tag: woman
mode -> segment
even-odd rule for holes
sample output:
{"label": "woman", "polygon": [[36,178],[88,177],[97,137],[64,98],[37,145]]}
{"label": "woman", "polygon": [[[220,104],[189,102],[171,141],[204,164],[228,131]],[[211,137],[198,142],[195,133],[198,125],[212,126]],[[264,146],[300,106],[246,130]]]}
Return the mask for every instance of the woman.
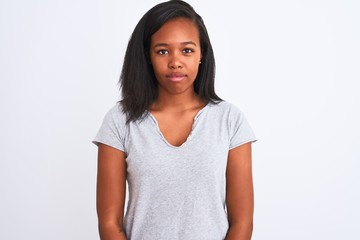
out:
{"label": "woman", "polygon": [[[133,240],[144,239],[160,240],[165,239],[212,239],[243,240],[251,238],[253,220],[253,190],[251,160],[251,145],[256,139],[242,112],[235,106],[219,98],[214,91],[215,63],[211,44],[203,21],[190,5],[182,1],[169,1],[155,6],[146,13],[135,28],[128,45],[120,79],[123,99],[107,113],[103,123],[94,141],[99,147],[98,154],[97,203],[100,238],[106,240],[129,239]],[[128,180],[129,198],[125,218],[123,218],[126,186]]]}

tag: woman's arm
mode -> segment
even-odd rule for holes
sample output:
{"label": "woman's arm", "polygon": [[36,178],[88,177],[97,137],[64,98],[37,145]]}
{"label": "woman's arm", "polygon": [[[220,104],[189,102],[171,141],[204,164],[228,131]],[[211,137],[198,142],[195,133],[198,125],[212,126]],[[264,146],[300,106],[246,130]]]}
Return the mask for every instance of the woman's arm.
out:
{"label": "woman's arm", "polygon": [[97,187],[97,211],[99,223],[99,234],[101,240],[126,240],[126,237],[122,227],[125,197],[126,191],[126,168],[125,153],[109,146],[103,144],[99,144],[98,153],[98,164]]}
{"label": "woman's arm", "polygon": [[250,240],[251,238],[253,227],[254,194],[253,190],[252,169],[251,147],[251,143],[246,143],[229,151],[226,175],[226,201],[228,214],[229,226],[230,226],[225,240]]}

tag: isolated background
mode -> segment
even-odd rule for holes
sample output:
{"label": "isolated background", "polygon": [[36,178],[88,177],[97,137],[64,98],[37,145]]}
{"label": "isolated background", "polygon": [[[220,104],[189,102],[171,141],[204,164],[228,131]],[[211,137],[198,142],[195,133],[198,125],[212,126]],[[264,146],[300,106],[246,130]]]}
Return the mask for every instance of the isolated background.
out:
{"label": "isolated background", "polygon": [[[217,89],[220,96],[237,105],[244,111],[259,140],[253,147],[254,174],[256,199],[254,240],[359,239],[360,193],[360,140],[360,2],[356,0],[316,0],[198,1],[189,1],[205,20],[213,45],[217,61]],[[0,238],[9,240],[18,239],[56,240],[73,239],[98,239],[95,205],[96,162],[97,148],[91,142],[99,128],[105,113],[119,98],[117,83],[127,42],[132,31],[141,16],[159,1],[73,0],[51,1],[0,0],[0,214]]]}

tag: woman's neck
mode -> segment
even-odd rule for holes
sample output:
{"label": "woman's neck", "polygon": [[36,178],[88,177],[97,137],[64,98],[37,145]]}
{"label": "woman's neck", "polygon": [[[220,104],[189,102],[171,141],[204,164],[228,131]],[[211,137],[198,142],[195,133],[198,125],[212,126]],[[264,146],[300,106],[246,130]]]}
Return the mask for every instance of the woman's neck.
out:
{"label": "woman's neck", "polygon": [[150,110],[155,111],[164,111],[179,112],[188,110],[196,108],[201,108],[207,104],[201,99],[199,95],[192,91],[193,92],[178,94],[163,94],[159,92],[158,98],[154,101],[150,108]]}

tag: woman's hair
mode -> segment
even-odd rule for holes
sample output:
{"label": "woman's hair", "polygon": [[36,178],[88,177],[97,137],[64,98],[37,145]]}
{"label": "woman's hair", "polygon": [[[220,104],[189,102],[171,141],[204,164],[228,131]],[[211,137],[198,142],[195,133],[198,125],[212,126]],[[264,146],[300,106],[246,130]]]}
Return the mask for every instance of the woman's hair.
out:
{"label": "woman's hair", "polygon": [[131,122],[143,117],[144,113],[158,96],[158,90],[157,81],[150,60],[150,43],[152,35],[156,32],[167,22],[175,18],[187,18],[195,23],[199,32],[202,57],[197,76],[194,83],[194,90],[203,100],[214,102],[223,100],[215,93],[214,85],[215,77],[215,61],[213,52],[209,37],[206,28],[202,19],[188,3],[178,0],[173,0],[156,5],[150,9],[141,19],[134,30],[129,41],[125,56],[122,70],[120,78],[120,84],[122,96],[121,104],[124,112],[127,116],[127,123]]}

